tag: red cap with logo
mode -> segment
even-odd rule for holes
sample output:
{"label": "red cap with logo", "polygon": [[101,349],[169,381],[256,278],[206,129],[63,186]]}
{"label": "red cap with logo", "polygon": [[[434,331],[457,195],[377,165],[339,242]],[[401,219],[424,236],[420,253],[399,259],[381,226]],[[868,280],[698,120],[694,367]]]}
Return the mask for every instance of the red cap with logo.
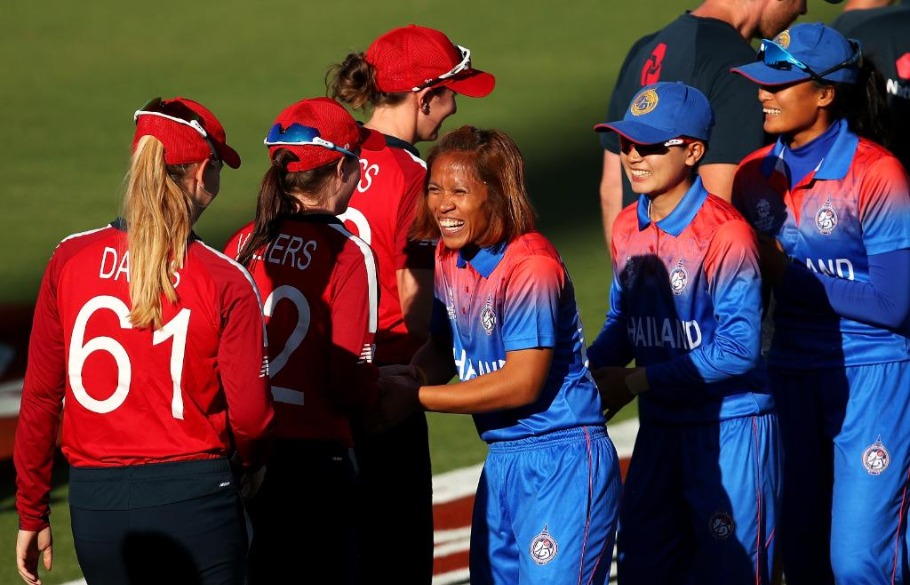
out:
{"label": "red cap with logo", "polygon": [[334,161],[346,155],[356,156],[358,149],[380,150],[386,146],[383,136],[360,125],[343,106],[331,98],[321,97],[301,100],[284,109],[277,118],[265,141],[273,158],[279,149],[290,150],[299,160],[287,165],[288,171],[295,172],[311,170]]}
{"label": "red cap with logo", "polygon": [[489,73],[471,67],[470,49],[454,44],[445,34],[437,30],[412,24],[391,30],[374,41],[365,53],[365,60],[375,68],[377,88],[384,93],[411,92],[438,85],[445,86],[458,93],[471,97],[485,97],[495,88],[495,77]]}
{"label": "red cap with logo", "polygon": [[142,136],[152,135],[164,144],[166,164],[175,165],[199,162],[215,156],[233,168],[238,168],[241,163],[240,155],[226,143],[226,134],[222,125],[211,111],[196,101],[181,97],[177,97],[170,99],[154,98],[134,114],[136,129],[132,146],[133,151]]}

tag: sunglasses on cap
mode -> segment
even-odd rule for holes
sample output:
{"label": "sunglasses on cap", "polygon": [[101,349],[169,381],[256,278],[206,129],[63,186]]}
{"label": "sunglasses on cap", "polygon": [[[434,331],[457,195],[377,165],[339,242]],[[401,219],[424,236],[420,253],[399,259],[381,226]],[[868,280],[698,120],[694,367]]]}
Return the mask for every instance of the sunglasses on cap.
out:
{"label": "sunglasses on cap", "polygon": [[413,87],[411,91],[417,92],[423,89],[437,84],[447,79],[455,76],[471,67],[471,50],[460,45],[456,45],[462,55],[462,60],[447,72],[426,81],[420,85]]}
{"label": "sunglasses on cap", "polygon": [[320,137],[320,133],[318,129],[297,123],[293,123],[283,130],[280,124],[275,124],[270,130],[263,143],[268,146],[278,146],[282,145],[293,146],[298,146],[313,145],[340,152],[345,155],[359,160],[359,155],[352,151],[337,145]]}
{"label": "sunglasses on cap", "polygon": [[640,156],[661,155],[668,153],[670,147],[690,144],[694,141],[682,138],[674,138],[661,143],[649,144],[641,144],[631,141],[620,135],[619,139],[621,152],[628,155],[634,147]]}
{"label": "sunglasses on cap", "polygon": [[153,116],[163,118],[173,122],[193,128],[206,142],[210,149],[212,159],[217,162],[221,161],[214,144],[206,131],[201,124],[201,118],[197,115],[192,115],[191,119],[186,119],[168,114],[164,113],[167,104],[160,96],[152,99],[141,108],[134,113],[134,122],[138,123],[138,119],[142,116]]}
{"label": "sunglasses on cap", "polygon": [[802,62],[780,45],[768,39],[762,39],[755,61],[762,61],[766,66],[780,70],[791,70],[793,66],[810,75],[813,80],[824,82],[824,76],[849,66],[853,65],[862,66],[862,52],[858,40],[848,39],[849,44],[854,50],[853,55],[842,62],[819,73],[815,72],[807,65]]}

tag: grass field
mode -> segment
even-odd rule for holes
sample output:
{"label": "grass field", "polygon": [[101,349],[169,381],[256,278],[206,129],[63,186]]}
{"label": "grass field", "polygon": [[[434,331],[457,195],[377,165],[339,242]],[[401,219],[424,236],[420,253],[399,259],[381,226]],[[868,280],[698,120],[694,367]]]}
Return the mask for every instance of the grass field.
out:
{"label": "grass field", "polygon": [[[126,169],[133,126],[132,112],[152,97],[183,95],[208,104],[225,124],[230,141],[245,159],[241,170],[224,172],[221,195],[196,228],[209,244],[220,247],[232,231],[252,216],[257,185],[268,161],[261,139],[279,110],[297,99],[325,94],[323,79],[327,67],[394,26],[415,23],[444,29],[455,42],[471,47],[475,66],[496,74],[498,88],[485,99],[458,98],[459,112],[443,129],[466,123],[503,129],[517,141],[527,161],[530,191],[540,214],[540,229],[556,243],[572,272],[588,336],[595,334],[603,315],[610,271],[601,234],[597,191],[601,154],[592,126],[601,120],[622,58],[633,39],[666,23],[692,4],[661,0],[626,3],[592,0],[557,3],[545,0],[485,1],[393,0],[389,2],[307,2],[224,0],[217,2],[161,0],[155,3],[107,0],[77,3],[67,0],[13,1],[5,5],[0,43],[0,129],[0,171],[3,212],[0,216],[0,303],[33,301],[44,266],[57,242],[66,235],[102,225],[118,214],[122,177]],[[434,467],[438,472],[478,462],[485,452],[468,417],[437,415],[431,416]],[[0,585],[19,582],[12,560],[16,530],[11,473],[0,472],[0,559]],[[44,582],[53,585],[78,577],[68,531],[64,484],[54,493],[57,566]],[[839,10],[819,0],[808,0],[812,19],[829,21]]]}

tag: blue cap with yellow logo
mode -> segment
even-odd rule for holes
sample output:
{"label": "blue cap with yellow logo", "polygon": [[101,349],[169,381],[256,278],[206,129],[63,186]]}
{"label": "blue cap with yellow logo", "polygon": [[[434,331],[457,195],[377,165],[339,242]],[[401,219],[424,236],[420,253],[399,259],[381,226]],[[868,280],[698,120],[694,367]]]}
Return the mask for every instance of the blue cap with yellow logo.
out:
{"label": "blue cap with yellow logo", "polygon": [[714,112],[706,96],[697,89],[679,82],[659,82],[644,87],[633,98],[629,108],[621,121],[602,123],[594,126],[594,131],[615,131],[630,141],[640,144],[654,144],[681,137],[688,137],[708,142],[714,123]]}

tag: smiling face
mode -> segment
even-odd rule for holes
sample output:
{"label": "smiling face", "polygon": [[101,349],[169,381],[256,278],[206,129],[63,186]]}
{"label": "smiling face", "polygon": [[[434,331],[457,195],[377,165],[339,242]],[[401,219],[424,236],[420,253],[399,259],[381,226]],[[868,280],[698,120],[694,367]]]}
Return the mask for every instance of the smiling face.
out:
{"label": "smiling face", "polygon": [[821,87],[810,81],[784,86],[760,86],[758,96],[764,112],[764,129],[768,134],[784,135],[789,139],[791,148],[798,148],[820,135],[829,127],[830,121],[827,107],[832,103],[834,90],[830,87]]}
{"label": "smiling face", "polygon": [[620,136],[621,151],[620,156],[625,171],[630,181],[633,191],[639,194],[645,194],[652,198],[667,195],[682,197],[692,184],[692,170],[704,151],[701,142],[687,142],[673,146],[653,145],[641,146]]}
{"label": "smiling face", "polygon": [[456,151],[444,153],[435,158],[430,169],[427,190],[427,209],[437,222],[443,242],[448,248],[457,250],[467,247],[476,247],[487,233],[490,226],[489,190],[487,185],[476,177],[470,153]]}

